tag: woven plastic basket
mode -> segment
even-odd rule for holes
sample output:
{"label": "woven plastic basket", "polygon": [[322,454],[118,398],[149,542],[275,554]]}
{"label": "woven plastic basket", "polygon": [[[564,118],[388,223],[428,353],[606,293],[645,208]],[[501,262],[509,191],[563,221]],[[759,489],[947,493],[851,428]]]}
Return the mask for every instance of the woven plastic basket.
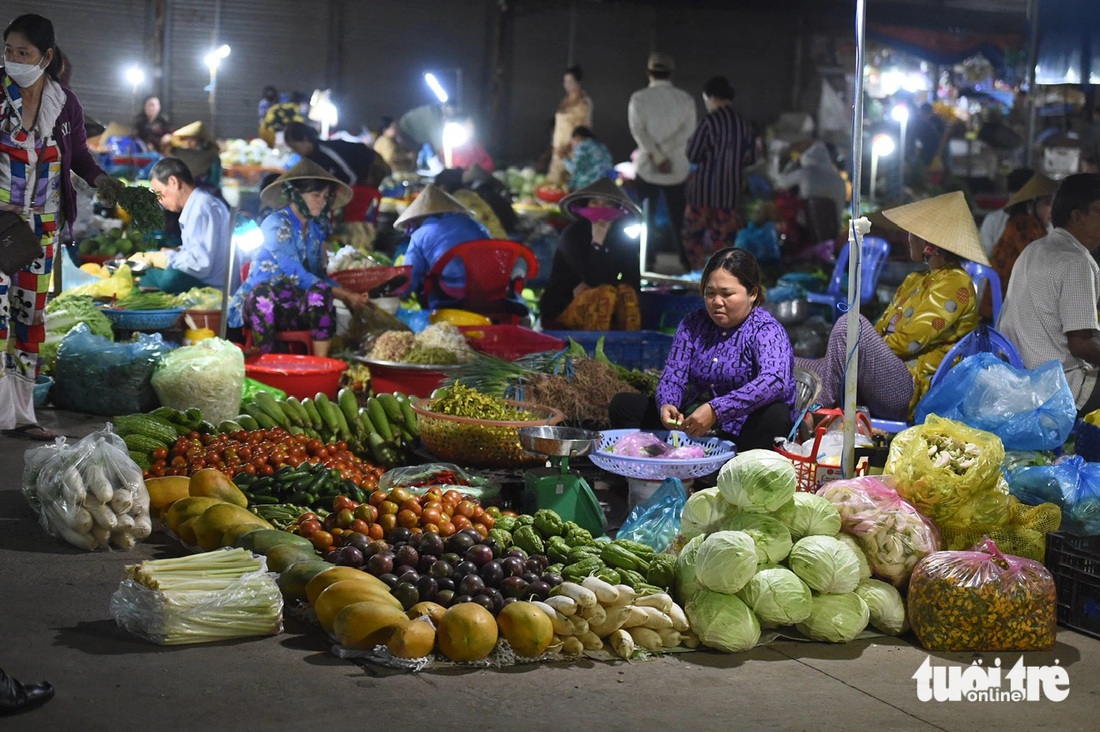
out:
{"label": "woven plastic basket", "polygon": [[[329,275],[344,288],[359,293],[366,293],[399,275],[403,274],[407,277],[411,277],[412,267],[407,265],[398,267],[375,267],[337,271]],[[407,288],[408,283],[399,288],[396,292],[400,292]]]}
{"label": "woven plastic basket", "polygon": [[531,416],[530,421],[490,421],[442,414],[431,410],[434,399],[412,399],[412,409],[418,416],[420,438],[426,448],[436,457],[465,466],[513,468],[539,464],[545,461],[545,456],[527,452],[520,443],[517,430],[522,427],[560,424],[565,416],[556,409],[531,403],[505,400],[506,405],[526,410]]}
{"label": "woven plastic basket", "polygon": [[615,454],[610,451],[619,440],[628,435],[640,432],[639,429],[603,430],[597,449],[588,456],[597,466],[607,471],[630,478],[659,481],[673,476],[682,480],[697,478],[713,473],[736,454],[735,446],[731,442],[714,437],[702,438],[693,438],[680,431],[654,431],[656,437],[671,445],[684,447],[693,445],[704,448],[707,457],[697,460],[634,457]]}
{"label": "woven plastic basket", "polygon": [[170,329],[177,323],[184,312],[183,308],[156,310],[134,310],[110,308],[105,308],[103,312],[117,329],[130,330],[155,331]]}

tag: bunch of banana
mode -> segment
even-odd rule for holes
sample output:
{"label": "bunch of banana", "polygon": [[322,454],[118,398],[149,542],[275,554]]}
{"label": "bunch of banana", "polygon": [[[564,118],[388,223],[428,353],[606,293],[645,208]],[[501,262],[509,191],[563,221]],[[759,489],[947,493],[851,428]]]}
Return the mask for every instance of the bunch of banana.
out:
{"label": "bunch of banana", "polygon": [[293,434],[305,434],[328,443],[346,441],[351,452],[388,467],[401,463],[418,439],[418,421],[406,395],[399,393],[382,393],[370,398],[365,407],[360,407],[355,392],[347,388],[339,390],[337,401],[330,400],[322,391],[313,397],[300,400],[292,396],[280,400],[264,390],[256,392],[252,399],[242,405],[242,414],[233,420],[227,420],[218,425],[218,430],[222,432],[280,427]]}

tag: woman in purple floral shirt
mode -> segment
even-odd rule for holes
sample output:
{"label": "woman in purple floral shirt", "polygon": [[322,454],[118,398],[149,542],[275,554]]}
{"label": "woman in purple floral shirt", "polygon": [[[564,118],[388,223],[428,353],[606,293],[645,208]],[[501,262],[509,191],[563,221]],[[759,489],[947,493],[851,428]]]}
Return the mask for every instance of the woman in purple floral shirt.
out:
{"label": "woman in purple floral shirt", "polygon": [[724,248],[713,254],[703,270],[701,289],[706,308],[689,315],[679,325],[653,402],[639,394],[618,394],[611,401],[610,418],[614,427],[624,428],[640,426],[644,429],[679,429],[696,438],[712,431],[735,442],[739,450],[773,447],[773,437],[787,435],[793,423],[796,385],[793,375],[793,350],[785,330],[762,306],[765,296],[759,265],[751,253],[740,248]]}

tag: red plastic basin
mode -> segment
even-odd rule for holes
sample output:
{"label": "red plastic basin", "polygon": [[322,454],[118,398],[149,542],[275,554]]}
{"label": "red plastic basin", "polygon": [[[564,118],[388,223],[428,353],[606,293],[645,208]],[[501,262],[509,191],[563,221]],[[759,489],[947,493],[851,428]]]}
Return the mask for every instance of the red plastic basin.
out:
{"label": "red plastic basin", "polygon": [[322,391],[331,399],[336,399],[342,373],[346,370],[347,365],[343,360],[328,358],[291,354],[265,354],[253,359],[246,360],[245,369],[247,376],[260,382],[280,389],[300,399],[313,396]]}

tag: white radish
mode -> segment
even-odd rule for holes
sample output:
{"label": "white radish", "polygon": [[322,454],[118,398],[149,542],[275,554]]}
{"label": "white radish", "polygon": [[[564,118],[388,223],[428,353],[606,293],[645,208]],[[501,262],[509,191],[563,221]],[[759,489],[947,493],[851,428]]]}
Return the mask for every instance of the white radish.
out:
{"label": "white radish", "polygon": [[614,606],[605,610],[606,617],[603,623],[589,623],[590,630],[602,638],[608,637],[611,633],[621,628],[628,614],[630,608],[627,606]]}
{"label": "white radish", "polygon": [[[87,488],[85,483],[77,470],[74,466],[70,466],[62,473],[61,484],[61,493],[67,502],[69,502],[68,495],[79,497],[79,500],[75,500],[69,505],[78,505],[82,503],[87,493]],[[52,493],[56,495],[56,490]]]}
{"label": "white radish", "polygon": [[547,647],[546,652],[550,653],[554,653],[561,652],[563,645],[563,639],[555,635],[553,636],[551,644]]}
{"label": "white radish", "polygon": [[129,489],[131,494],[132,504],[130,511],[135,515],[142,513],[148,514],[150,506],[150,501],[148,492],[143,483],[136,487]]}
{"label": "white radish", "polygon": [[564,582],[552,590],[552,594],[557,595],[563,595],[571,598],[582,608],[587,608],[596,605],[598,601],[595,593],[579,584],[571,582]]}
{"label": "white radish", "polygon": [[573,628],[573,635],[580,635],[589,632],[590,625],[583,617],[576,616],[569,618],[569,620]]}
{"label": "white radish", "polygon": [[117,515],[111,511],[109,507],[103,504],[94,504],[88,509],[95,523],[99,526],[108,530],[108,532],[117,526]]}
{"label": "white radish", "polygon": [[92,463],[87,469],[85,482],[88,492],[95,496],[97,500],[103,503],[108,503],[113,497],[114,491],[104,472],[103,468],[98,463]]}
{"label": "white radish", "polygon": [[95,548],[103,547],[107,547],[110,537],[110,529],[104,527],[95,523],[89,533],[95,543]]}
{"label": "white radish", "polygon": [[699,638],[694,633],[689,630],[689,631],[681,633],[681,644],[690,649],[698,648],[700,644]]}
{"label": "white radish", "polygon": [[[99,541],[94,534],[95,528],[90,532],[84,533],[76,531],[61,522],[52,524],[52,529],[61,538],[73,546],[89,551],[95,550],[99,545]],[[107,535],[109,538],[109,531]]]}
{"label": "white radish", "polygon": [[614,586],[618,593],[618,598],[614,605],[632,605],[637,595],[636,591],[628,585],[619,584]]}
{"label": "white radish", "polygon": [[73,518],[71,524],[71,528],[75,531],[82,534],[87,534],[91,529],[94,522],[91,514],[85,508],[77,508],[73,514]]}
{"label": "white radish", "polygon": [[645,607],[656,608],[663,613],[668,613],[674,602],[671,596],[666,593],[657,593],[637,598],[634,603],[636,606]]}
{"label": "white radish", "polygon": [[674,602],[669,610],[666,611],[672,621],[674,629],[681,632],[687,631],[691,626],[682,607]]}
{"label": "white radish", "polygon": [[654,630],[673,628],[673,623],[670,617],[655,607],[641,607],[640,609],[647,615],[647,619],[643,626]]}
{"label": "white radish", "polygon": [[548,605],[552,607],[564,616],[571,617],[577,613],[578,609],[577,603],[571,598],[564,595],[548,597],[544,602]]}
{"label": "white radish", "polygon": [[124,513],[117,516],[117,524],[116,528],[112,530],[112,534],[123,532],[132,534],[135,525],[135,521],[133,517]]}
{"label": "white radish", "polygon": [[674,648],[680,645],[681,639],[681,635],[679,631],[672,628],[662,629],[657,631],[662,640],[663,647],[668,648]]}
{"label": "white radish", "polygon": [[590,626],[603,624],[607,617],[607,612],[602,605],[598,604],[592,607],[582,610],[578,614],[587,620]]}
{"label": "white radish", "polygon": [[651,651],[663,648],[663,641],[658,633],[654,630],[643,627],[634,627],[627,630],[636,645]]}
{"label": "white radish", "polygon": [[134,519],[134,524],[132,532],[135,538],[139,541],[146,539],[151,534],[152,528],[151,520],[147,514],[138,514]]}
{"label": "white radish", "polygon": [[604,642],[599,636],[592,632],[589,631],[576,637],[582,642],[584,649],[585,650],[595,651],[604,649]]}
{"label": "white radish", "polygon": [[119,549],[125,551],[129,551],[136,545],[137,541],[129,531],[121,531],[115,530],[110,535],[110,544]]}
{"label": "white radish", "polygon": [[545,613],[551,620],[555,634],[562,636],[573,635],[573,630],[572,625],[567,618],[550,606],[543,602],[539,601],[532,601],[532,603]]}
{"label": "white radish", "polygon": [[585,649],[584,645],[579,638],[572,636],[568,636],[561,639],[561,653],[565,655],[574,656],[582,654]]}
{"label": "white radish", "polygon": [[591,574],[582,581],[582,586],[594,593],[599,604],[605,606],[612,605],[618,602],[619,596],[619,591],[615,586]]}
{"label": "white radish", "polygon": [[117,514],[124,514],[130,511],[133,504],[131,493],[125,489],[120,489],[115,491],[109,503],[112,510]]}
{"label": "white radish", "polygon": [[633,605],[627,607],[623,621],[620,627],[625,628],[640,627],[645,625],[649,620],[649,616],[645,609]]}
{"label": "white radish", "polygon": [[621,657],[626,660],[630,660],[634,653],[635,649],[635,644],[633,639],[627,631],[620,629],[610,634],[607,640],[610,644],[613,650]]}

